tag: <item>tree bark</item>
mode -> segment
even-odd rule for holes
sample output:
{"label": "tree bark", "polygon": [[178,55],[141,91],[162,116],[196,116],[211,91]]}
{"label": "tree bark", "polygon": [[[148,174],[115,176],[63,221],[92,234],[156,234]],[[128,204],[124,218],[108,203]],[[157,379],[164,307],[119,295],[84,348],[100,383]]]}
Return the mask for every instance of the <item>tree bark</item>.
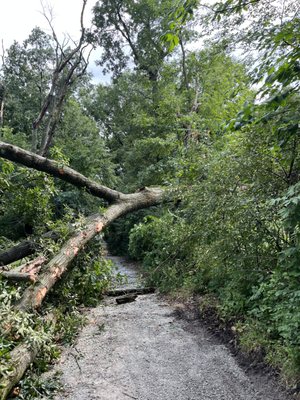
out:
{"label": "tree bark", "polygon": [[22,242],[17,245],[10,248],[6,251],[0,254],[0,266],[8,265],[9,264],[13,262],[21,259],[32,254],[36,251],[36,245],[34,242],[26,240]]}
{"label": "tree bark", "polygon": [[[26,257],[35,253],[39,248],[39,244],[29,240],[26,240],[10,248],[4,252],[0,254],[0,266],[4,266],[16,261],[20,260]],[[42,235],[43,238],[49,238],[55,240],[59,238],[57,233],[53,231],[49,231]]]}
{"label": "tree bark", "polygon": [[10,358],[7,363],[7,366],[11,371],[8,375],[3,377],[0,381],[0,400],[5,400],[8,395],[15,384],[17,384],[24,374],[27,369],[36,357],[38,352],[38,348],[31,348],[26,344],[19,344],[15,349],[10,352]]}
{"label": "tree bark", "polygon": [[141,295],[150,294],[155,292],[155,288],[151,287],[146,287],[142,288],[136,288],[120,289],[110,290],[106,292],[105,291],[105,295],[112,297],[116,297],[129,294],[134,294]]}
{"label": "tree bark", "polygon": [[122,195],[122,193],[106,187],[86,178],[86,177],[69,167],[62,165],[58,162],[35,154],[4,142],[0,142],[0,157],[46,173],[72,184],[77,187],[84,188],[91,194],[97,197],[102,198],[110,202],[118,200]]}
{"label": "tree bark", "polygon": [[[43,272],[38,278],[35,284],[25,290],[21,300],[15,308],[26,312],[37,308],[41,306],[42,302],[49,291],[67,270],[78,253],[90,240],[104,229],[108,225],[116,219],[130,212],[143,208],[153,206],[159,204],[163,201],[163,191],[160,189],[150,189],[146,188],[141,191],[127,196],[125,200],[120,201],[115,204],[111,205],[103,215],[93,215],[86,219],[86,223],[84,229],[72,236],[65,244],[60,251],[45,267]],[[34,347],[29,349],[25,344],[21,344],[14,349],[10,354],[9,366],[13,372],[7,377],[0,379],[0,400],[5,400],[12,388],[22,377],[26,370],[34,360],[38,353],[39,349]]]}
{"label": "tree bark", "polygon": [[29,262],[11,270],[5,271],[0,272],[0,276],[2,276],[6,279],[16,281],[28,281],[35,282],[37,278],[37,275],[40,270],[42,265],[47,261],[45,257],[44,256],[40,256],[35,259]]}
{"label": "tree bark", "polygon": [[29,282],[35,282],[36,280],[35,276],[33,274],[27,273],[18,272],[10,271],[4,271],[6,272],[2,272],[0,275],[1,276],[6,279],[11,281],[18,282],[26,281]]}
{"label": "tree bark", "polygon": [[[57,255],[53,257],[48,264],[44,266],[36,282],[25,290],[20,302],[16,305],[16,309],[24,311],[28,311],[36,309],[40,307],[45,297],[51,289],[61,277],[69,268],[72,262],[80,250],[93,238],[112,222],[118,218],[130,212],[160,204],[164,199],[164,191],[159,188],[145,188],[135,193],[129,194],[124,194],[115,190],[108,188],[90,180],[81,174],[71,168],[62,166],[57,162],[40,156],[4,142],[0,142],[0,157],[7,159],[52,175],[70,183],[78,187],[83,187],[95,196],[106,200],[111,204],[102,215],[93,215],[86,219],[85,225],[81,231],[76,233],[66,242]],[[28,367],[32,362],[36,356],[38,349],[28,349],[25,345],[21,345],[11,352],[11,357],[9,364],[12,368],[12,373],[9,377],[3,378],[0,382],[0,400],[4,400],[13,386],[19,381]]]}
{"label": "tree bark", "polygon": [[43,14],[47,21],[52,32],[52,36],[55,43],[56,64],[53,72],[52,79],[49,91],[43,103],[39,114],[32,125],[32,138],[33,136],[32,149],[35,153],[37,149],[37,131],[43,120],[47,120],[46,126],[41,139],[41,145],[38,153],[43,156],[47,155],[49,149],[58,123],[61,115],[64,102],[74,82],[84,75],[88,65],[89,57],[93,48],[92,46],[86,58],[84,55],[85,51],[90,46],[86,39],[86,30],[83,23],[84,16],[87,0],[83,0],[80,18],[81,34],[77,45],[70,51],[62,44],[59,41],[53,26],[51,17],[48,17],[45,8]]}
{"label": "tree bark", "polygon": [[[26,371],[28,367],[32,364],[36,357],[40,349],[37,343],[30,345],[23,343],[21,343],[14,348],[9,354],[9,358],[7,362],[7,367],[10,372],[6,376],[4,375],[0,380],[0,400],[5,400],[10,393],[13,388],[20,380]],[[53,331],[56,323],[56,317],[51,313],[44,318],[44,322],[52,325],[52,329]]]}

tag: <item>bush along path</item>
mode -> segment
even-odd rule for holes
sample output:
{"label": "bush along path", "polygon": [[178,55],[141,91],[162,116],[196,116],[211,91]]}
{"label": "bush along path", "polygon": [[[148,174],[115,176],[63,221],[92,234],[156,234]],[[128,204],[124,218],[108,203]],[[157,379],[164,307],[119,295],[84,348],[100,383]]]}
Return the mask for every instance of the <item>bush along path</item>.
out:
{"label": "bush along path", "polygon": [[[129,399],[148,400],[152,399],[213,400],[288,400],[288,396],[268,378],[257,375],[253,376],[243,371],[225,346],[212,337],[195,316],[186,319],[178,318],[178,308],[182,309],[182,303],[171,304],[156,294],[151,293],[136,296],[129,301],[119,305],[115,297],[107,296],[103,304],[90,310],[87,324],[80,334],[75,345],[64,350],[60,361],[53,371],[61,373],[62,390],[56,395],[55,400],[69,399],[76,400],[88,399],[93,400],[120,400]],[[129,274],[128,286],[119,288],[120,292],[124,294],[126,288],[132,296],[132,288],[137,287],[138,275],[135,268],[121,258],[114,257],[121,271]]]}

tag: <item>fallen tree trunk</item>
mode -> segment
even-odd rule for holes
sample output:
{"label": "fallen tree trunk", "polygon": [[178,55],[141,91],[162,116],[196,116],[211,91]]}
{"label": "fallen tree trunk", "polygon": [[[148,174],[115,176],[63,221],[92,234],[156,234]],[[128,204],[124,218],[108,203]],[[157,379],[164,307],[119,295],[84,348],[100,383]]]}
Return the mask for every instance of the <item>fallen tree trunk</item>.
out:
{"label": "fallen tree trunk", "polygon": [[18,260],[22,259],[32,254],[36,251],[36,245],[34,242],[26,240],[22,242],[17,245],[10,248],[6,251],[0,254],[0,266],[6,265]]}
{"label": "fallen tree trunk", "polygon": [[18,383],[24,374],[27,369],[37,356],[38,352],[38,348],[31,348],[26,344],[19,344],[15,349],[11,351],[9,359],[7,363],[7,368],[9,369],[10,373],[3,377],[0,381],[0,400],[5,400],[9,394],[14,385]]}
{"label": "fallen tree trunk", "polygon": [[[5,400],[10,393],[13,388],[20,380],[26,371],[29,366],[33,363],[40,349],[38,344],[34,343],[30,345],[23,343],[21,343],[14,348],[9,354],[9,358],[6,365],[7,369],[9,372],[0,379],[0,400]],[[56,323],[56,317],[51,313],[44,318],[45,323],[52,324],[52,329],[53,331]]]}
{"label": "fallen tree trunk", "polygon": [[14,162],[19,163],[30,168],[47,173],[62,180],[72,184],[77,187],[85,188],[89,193],[97,197],[102,198],[110,202],[120,199],[122,193],[99,184],[89,179],[71,168],[67,166],[62,166],[60,162],[43,157],[10,144],[4,142],[0,142],[0,157],[1,157]]}
{"label": "fallen tree trunk", "polygon": [[67,270],[69,266],[80,250],[93,238],[112,222],[121,216],[133,211],[158,204],[162,201],[163,191],[159,189],[146,189],[135,194],[127,195],[127,201],[121,201],[116,204],[111,205],[103,215],[95,215],[88,218],[85,226],[80,232],[73,235],[65,244],[57,255],[45,266],[44,270],[34,285],[26,289],[19,304],[17,306],[18,309],[26,311],[38,308],[49,291]]}
{"label": "fallen tree trunk", "polygon": [[137,288],[119,289],[111,290],[106,292],[105,295],[112,297],[116,297],[129,294],[134,294],[141,295],[150,294],[155,292],[155,288],[151,287],[146,287],[144,288]]}
{"label": "fallen tree trunk", "polygon": [[34,282],[36,281],[36,277],[28,273],[24,273],[11,271],[4,271],[6,272],[2,272],[0,275],[1,276],[6,279],[11,281],[18,282],[25,281],[30,282]]}
{"label": "fallen tree trunk", "polygon": [[[162,203],[164,196],[164,191],[159,188],[144,188],[136,193],[128,194],[124,194],[115,190],[108,188],[90,180],[81,174],[68,167],[63,167],[57,162],[37,155],[12,145],[6,143],[0,142],[0,157],[13,161],[34,169],[45,172],[72,184],[78,187],[84,188],[93,195],[107,201],[111,204],[103,215],[93,215],[86,219],[85,226],[80,232],[74,234],[63,246],[57,255],[53,257],[48,264],[44,266],[35,283],[26,289],[20,301],[16,306],[17,310],[28,311],[36,309],[40,307],[45,297],[51,289],[61,277],[69,268],[72,262],[80,250],[93,238],[112,222],[118,218],[130,212]],[[11,377],[7,377],[4,388],[0,388],[0,400],[5,399],[9,391],[13,386],[22,376],[35,357],[37,353],[27,350],[22,346],[11,353],[14,365],[13,370],[14,372]]]}
{"label": "fallen tree trunk", "polygon": [[[40,245],[32,240],[26,240],[10,248],[4,252],[0,254],[0,266],[4,266],[10,264],[14,262],[22,259],[35,253],[40,247]],[[42,235],[43,240],[48,238],[54,240],[58,240],[59,236],[56,232],[50,231]]]}
{"label": "fallen tree trunk", "polygon": [[[68,269],[71,263],[78,253],[89,241],[103,230],[109,224],[119,217],[128,213],[139,209],[156,205],[162,202],[163,196],[163,191],[159,189],[147,189],[127,196],[127,200],[111,205],[103,215],[94,215],[87,218],[85,227],[79,232],[73,235],[65,244],[60,251],[45,267],[35,284],[26,289],[19,304],[17,304],[16,309],[27,311],[40,307],[45,297],[49,291]],[[13,373],[0,382],[0,400],[4,400],[15,384],[19,381],[38,353],[38,349],[30,349],[24,345],[21,345],[11,352],[11,357],[9,362],[12,367]]]}

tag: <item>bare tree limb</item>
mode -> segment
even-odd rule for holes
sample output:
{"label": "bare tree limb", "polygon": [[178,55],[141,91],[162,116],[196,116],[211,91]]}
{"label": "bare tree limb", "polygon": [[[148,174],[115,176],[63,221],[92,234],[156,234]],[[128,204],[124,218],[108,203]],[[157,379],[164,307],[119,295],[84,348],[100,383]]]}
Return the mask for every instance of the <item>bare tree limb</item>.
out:
{"label": "bare tree limb", "polygon": [[[6,266],[12,262],[17,261],[33,254],[40,249],[41,246],[33,240],[25,240],[3,252],[0,255],[0,270],[2,266]],[[57,233],[53,231],[49,231],[42,235],[42,238],[47,239],[47,238],[56,241],[59,237]]]}
{"label": "bare tree limb", "polygon": [[18,272],[10,271],[7,271],[0,273],[0,277],[1,276],[6,279],[11,281],[18,282],[26,281],[27,282],[34,282],[36,281],[36,277],[34,275],[27,273]]}
{"label": "bare tree limb", "polygon": [[66,98],[70,88],[74,83],[78,79],[85,73],[87,68],[90,54],[93,48],[89,50],[87,57],[84,56],[84,52],[90,44],[86,42],[86,31],[83,20],[87,0],[83,0],[80,18],[81,34],[78,42],[73,49],[68,51],[65,43],[61,44],[59,41],[52,22],[52,12],[48,10],[50,16],[48,15],[44,5],[42,4],[43,10],[43,14],[47,21],[50,27],[55,45],[56,62],[49,91],[43,103],[39,114],[32,125],[32,149],[35,153],[37,149],[37,131],[43,121],[46,119],[46,128],[43,133],[38,154],[42,155],[46,155],[51,144],[57,124],[60,118],[64,102]]}
{"label": "bare tree limb", "polygon": [[32,241],[26,240],[12,247],[0,254],[0,266],[7,265],[15,261],[19,260],[32,254],[36,251],[37,245]]}
{"label": "bare tree limb", "polygon": [[5,270],[2,266],[2,272],[0,269],[0,276],[4,277],[6,279],[16,281],[28,281],[35,282],[37,278],[37,274],[38,274],[41,268],[41,267],[47,260],[44,256],[40,256],[16,268],[9,270]]}

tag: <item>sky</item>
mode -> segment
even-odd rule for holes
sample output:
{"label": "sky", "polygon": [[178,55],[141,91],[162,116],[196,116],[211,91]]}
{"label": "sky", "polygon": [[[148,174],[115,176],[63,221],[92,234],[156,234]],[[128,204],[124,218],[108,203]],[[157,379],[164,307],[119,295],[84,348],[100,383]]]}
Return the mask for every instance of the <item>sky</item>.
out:
{"label": "sky", "polygon": [[[0,41],[3,41],[4,48],[8,48],[12,44],[14,40],[21,42],[27,38],[34,27],[38,26],[48,33],[51,33],[49,26],[45,18],[42,14],[43,9],[41,0],[0,0]],[[80,16],[82,5],[82,0],[43,0],[43,5],[52,7],[54,17],[53,22],[56,32],[62,39],[64,34],[68,34],[75,40],[79,38],[80,32]],[[107,78],[103,77],[100,67],[96,67],[95,62],[97,58],[97,49],[93,54],[90,61],[89,71],[94,75],[94,82],[107,81]],[[92,13],[92,8],[97,0],[88,0],[85,13],[85,26],[88,27],[91,25]]]}

